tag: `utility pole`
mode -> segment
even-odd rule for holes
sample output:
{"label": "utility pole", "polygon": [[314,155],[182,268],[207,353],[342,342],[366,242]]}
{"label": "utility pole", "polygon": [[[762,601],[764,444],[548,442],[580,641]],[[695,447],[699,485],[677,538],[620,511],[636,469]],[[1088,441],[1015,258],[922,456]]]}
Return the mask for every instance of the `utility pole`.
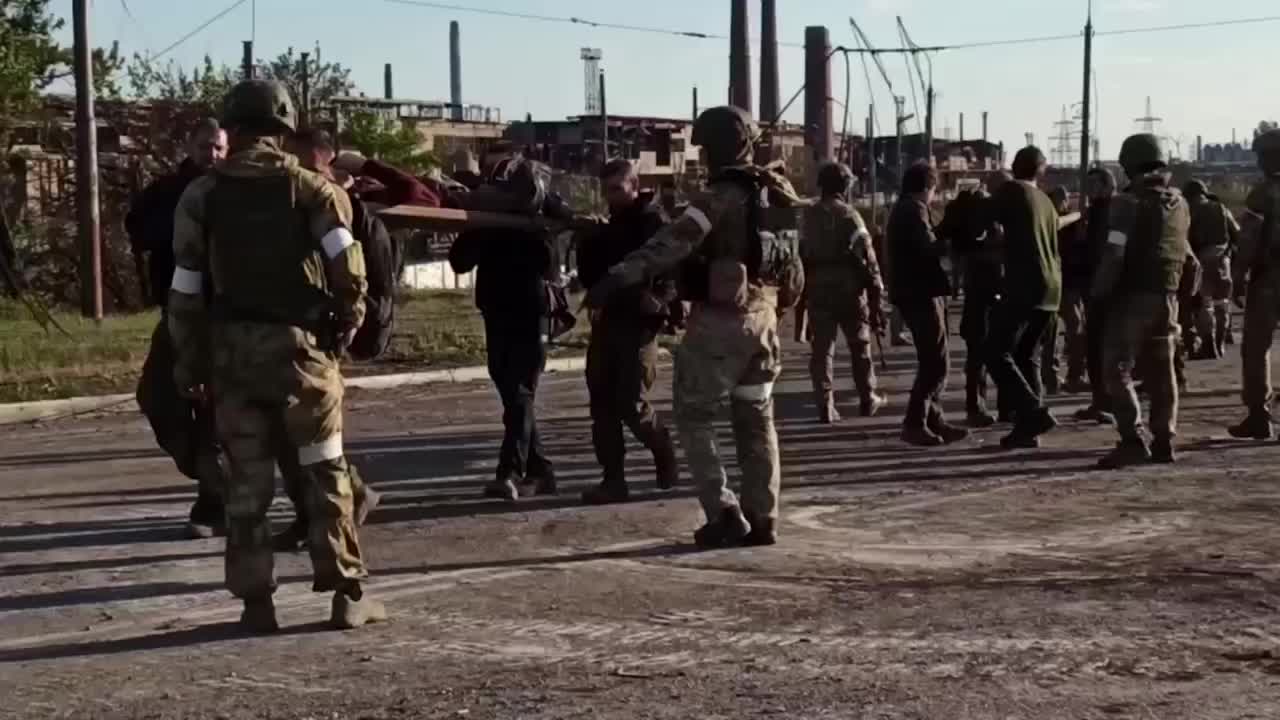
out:
{"label": "utility pole", "polygon": [[311,103],[310,82],[310,52],[301,52],[301,93],[299,113],[300,126],[305,127],[310,127],[310,107]]}
{"label": "utility pole", "polygon": [[896,168],[899,192],[901,187],[905,169],[904,164],[903,139],[903,126],[906,120],[904,116],[905,97],[901,96],[894,96],[895,104],[896,149]]}
{"label": "utility pole", "polygon": [[80,247],[80,281],[82,314],[100,322],[103,318],[103,308],[99,192],[94,94],[89,26],[88,0],[73,0],[74,68],[76,95],[76,119],[77,157],[76,161],[78,238]]}
{"label": "utility pole", "polygon": [[871,199],[871,223],[874,230],[876,222],[876,197],[878,190],[876,148],[874,126],[875,108],[873,103],[869,108],[869,113],[866,123],[867,151],[868,155],[869,191]]}
{"label": "utility pole", "polygon": [[251,80],[255,78],[255,72],[253,56],[254,54],[254,41],[243,41],[242,74],[244,80]]}
{"label": "utility pole", "polygon": [[926,144],[928,156],[928,160],[931,166],[935,165],[934,158],[934,109],[935,93],[931,83],[927,92],[926,127]]}
{"label": "utility pole", "polygon": [[1080,158],[1081,162],[1079,192],[1079,207],[1082,212],[1088,207],[1087,186],[1087,179],[1090,162],[1090,132],[1092,57],[1092,39],[1093,35],[1092,16],[1092,0],[1090,0],[1088,6],[1088,12],[1084,36],[1084,63],[1082,108],[1081,112],[1082,124],[1080,150]]}
{"label": "utility pole", "polygon": [[601,69],[599,77],[600,92],[601,124],[602,156],[602,161],[601,169],[609,158],[609,135],[606,90],[605,70]]}

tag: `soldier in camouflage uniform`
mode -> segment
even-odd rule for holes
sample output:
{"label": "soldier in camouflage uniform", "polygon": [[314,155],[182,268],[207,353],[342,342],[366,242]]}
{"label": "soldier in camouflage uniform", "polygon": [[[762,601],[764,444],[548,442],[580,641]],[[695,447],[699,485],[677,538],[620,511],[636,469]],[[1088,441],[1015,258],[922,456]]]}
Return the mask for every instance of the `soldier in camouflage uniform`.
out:
{"label": "soldier in camouflage uniform", "polygon": [[1191,215],[1190,243],[1202,266],[1204,275],[1201,296],[1202,305],[1197,320],[1202,345],[1196,359],[1218,359],[1225,355],[1226,336],[1231,322],[1230,305],[1232,286],[1230,253],[1237,240],[1240,227],[1225,205],[1209,193],[1204,183],[1198,179],[1186,183],[1183,192],[1190,205]]}
{"label": "soldier in camouflage uniform", "polygon": [[[1099,466],[1108,470],[1148,461],[1173,462],[1179,390],[1175,381],[1174,356],[1178,333],[1178,293],[1188,262],[1198,268],[1189,246],[1190,210],[1178,190],[1170,187],[1166,156],[1158,138],[1148,133],[1130,136],[1121,147],[1120,162],[1131,182],[1128,188],[1113,199],[1110,213],[1108,240],[1091,291],[1096,298],[1105,298],[1111,314],[1107,321],[1104,367],[1121,439],[1115,450],[1102,459]],[[1152,442],[1150,448],[1142,434],[1141,409],[1131,375],[1140,353],[1146,362],[1145,378],[1150,401]]]}
{"label": "soldier in camouflage uniform", "polygon": [[[587,306],[601,308],[616,290],[643,283],[683,265],[686,295],[693,303],[686,334],[675,358],[674,410],[681,441],[708,522],[693,536],[700,547],[775,544],[781,481],[777,436],[773,416],[773,387],[780,373],[779,309],[793,306],[803,288],[803,271],[796,257],[770,259],[758,230],[761,197],[766,188],[772,201],[799,201],[786,179],[751,163],[757,130],[749,114],[735,107],[718,107],[705,111],[695,122],[692,141],[702,149],[709,174],[707,190],[693,196],[683,214],[619,264],[587,294]],[[730,407],[742,484],[741,500],[730,491],[717,447],[715,418],[727,400]]]}
{"label": "soldier in camouflage uniform", "polygon": [[853,179],[851,171],[845,165],[830,163],[821,168],[817,177],[822,199],[805,212],[800,251],[805,270],[808,310],[813,328],[810,370],[820,422],[830,424],[840,421],[833,394],[833,358],[838,333],[843,329],[853,363],[853,378],[860,400],[860,412],[863,417],[873,417],[886,403],[884,396],[877,393],[871,346],[873,332],[880,333],[884,325],[882,305],[883,282],[870,235],[858,211],[844,201]]}
{"label": "soldier in camouflage uniform", "polygon": [[282,138],[294,129],[295,115],[287,90],[277,82],[244,81],[227,95],[224,124],[232,132],[231,153],[222,168],[193,182],[182,197],[175,218],[175,268],[168,318],[176,356],[175,381],[187,395],[212,397],[219,435],[232,469],[226,496],[228,530],[225,564],[227,588],[244,602],[243,627],[259,633],[278,629],[272,597],[276,588],[268,511],[274,492],[275,438],[282,433],[296,449],[311,514],[309,547],[314,573],[314,591],[334,593],[331,623],[347,629],[385,618],[385,607],[363,592],[361,581],[367,576],[353,516],[353,495],[342,440],[342,381],[337,358],[362,323],[366,282],[363,253],[351,234],[352,209],[344,194],[322,176],[305,170],[281,148]]}
{"label": "soldier in camouflage uniform", "polygon": [[1230,434],[1238,438],[1272,439],[1273,434],[1272,419],[1269,408],[1273,398],[1270,365],[1270,351],[1277,322],[1280,318],[1280,220],[1280,130],[1272,130],[1257,136],[1253,146],[1263,178],[1249,194],[1239,236],[1239,260],[1233,269],[1235,302],[1245,309],[1244,330],[1241,348],[1243,367],[1243,402],[1250,412],[1243,422],[1229,429]]}

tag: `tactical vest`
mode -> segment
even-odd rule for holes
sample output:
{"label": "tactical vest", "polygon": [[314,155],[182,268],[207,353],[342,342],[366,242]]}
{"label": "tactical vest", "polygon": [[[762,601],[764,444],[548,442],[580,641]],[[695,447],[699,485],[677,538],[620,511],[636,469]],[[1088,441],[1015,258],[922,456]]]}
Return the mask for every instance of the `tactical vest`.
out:
{"label": "tactical vest", "polygon": [[290,173],[251,178],[219,175],[206,201],[206,231],[213,290],[213,315],[223,321],[277,323],[313,329],[318,327],[329,308],[330,298],[326,290],[324,262],[319,245],[312,240],[307,221],[296,201],[294,180]]}
{"label": "tactical vest", "polygon": [[1211,199],[1190,205],[1191,221],[1191,233],[1189,237],[1192,249],[1198,255],[1207,251],[1225,249],[1230,241],[1229,221],[1221,204]]}
{"label": "tactical vest", "polygon": [[1122,287],[1130,291],[1164,293],[1174,293],[1179,289],[1184,263],[1190,250],[1188,237],[1190,220],[1187,204],[1179,192],[1171,188],[1146,186],[1135,188],[1131,194],[1135,205],[1133,227],[1126,246]]}

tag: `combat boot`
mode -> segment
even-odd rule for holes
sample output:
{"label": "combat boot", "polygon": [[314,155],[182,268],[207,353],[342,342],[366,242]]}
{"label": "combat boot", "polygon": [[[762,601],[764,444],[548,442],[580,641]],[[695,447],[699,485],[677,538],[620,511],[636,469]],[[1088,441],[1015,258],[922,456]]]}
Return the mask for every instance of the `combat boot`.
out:
{"label": "combat boot", "polygon": [[947,445],[962,441],[969,437],[969,430],[955,426],[948,423],[940,417],[930,419],[927,425],[928,430],[940,438]]}
{"label": "combat boot", "polygon": [[979,409],[971,409],[967,414],[966,420],[969,425],[974,428],[987,428],[996,424],[996,418],[985,410]]}
{"label": "combat boot", "polygon": [[1161,464],[1171,464],[1176,462],[1177,456],[1171,437],[1154,437],[1150,447],[1151,462]]}
{"label": "combat boot", "polygon": [[861,400],[860,407],[860,413],[862,417],[867,418],[873,417],[888,405],[888,400],[886,396],[879,393],[873,392]]}
{"label": "combat boot", "polygon": [[1113,414],[1103,410],[1093,404],[1074,413],[1073,418],[1078,421],[1083,422],[1096,422],[1097,424],[1110,426],[1115,424],[1115,418]]}
{"label": "combat boot", "polygon": [[751,529],[742,544],[750,547],[771,546],[777,544],[777,536],[774,519],[768,518],[759,518],[751,517],[749,521]]}
{"label": "combat boot", "polygon": [[582,495],[583,504],[594,506],[628,502],[629,498],[629,489],[625,480],[616,476],[607,476],[601,483],[584,491]]}
{"label": "combat boot", "polygon": [[712,520],[695,532],[694,537],[695,544],[702,549],[711,549],[729,547],[740,545],[745,541],[752,529],[744,516],[740,507],[724,508],[718,518]]}
{"label": "combat boot", "polygon": [[820,393],[817,398],[818,420],[819,424],[830,425],[835,424],[840,422],[842,418],[836,407],[833,394],[831,393]]}
{"label": "combat boot", "polygon": [[520,491],[518,486],[514,479],[510,476],[501,477],[486,485],[483,490],[483,497],[490,499],[495,499],[513,502],[517,501],[520,496]]}
{"label": "combat boot", "polygon": [[908,444],[920,447],[937,447],[945,444],[944,440],[931,430],[925,427],[908,426],[903,428],[901,436],[902,441]]}
{"label": "combat boot", "polygon": [[388,616],[385,604],[366,595],[358,583],[353,583],[348,587],[334,593],[331,609],[331,624],[335,629],[346,630],[358,628],[368,624],[386,621]]}
{"label": "combat boot", "polygon": [[279,627],[272,598],[267,596],[263,598],[246,598],[240,620],[241,629],[254,634],[269,634],[278,631]]}
{"label": "combat boot", "polygon": [[664,428],[660,432],[657,446],[653,452],[655,465],[656,487],[662,490],[669,490],[675,487],[679,480],[679,464],[676,456],[675,447],[669,431]]}
{"label": "combat boot", "polygon": [[1227,429],[1229,433],[1233,438],[1244,439],[1269,440],[1273,438],[1273,421],[1269,412],[1264,408],[1253,408],[1242,422]]}
{"label": "combat boot", "polygon": [[1135,438],[1123,440],[1117,444],[1115,448],[1098,462],[1098,468],[1105,470],[1113,470],[1148,463],[1152,458],[1151,453],[1144,441]]}

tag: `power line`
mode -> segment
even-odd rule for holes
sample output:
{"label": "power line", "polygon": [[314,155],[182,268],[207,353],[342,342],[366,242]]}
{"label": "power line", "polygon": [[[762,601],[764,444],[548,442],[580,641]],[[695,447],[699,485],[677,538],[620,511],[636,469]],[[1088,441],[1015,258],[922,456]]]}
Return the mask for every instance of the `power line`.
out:
{"label": "power line", "polygon": [[171,44],[158,52],[151,55],[149,60],[153,61],[167,54],[204,30],[233,11],[245,4],[248,0],[238,0],[232,4]]}

